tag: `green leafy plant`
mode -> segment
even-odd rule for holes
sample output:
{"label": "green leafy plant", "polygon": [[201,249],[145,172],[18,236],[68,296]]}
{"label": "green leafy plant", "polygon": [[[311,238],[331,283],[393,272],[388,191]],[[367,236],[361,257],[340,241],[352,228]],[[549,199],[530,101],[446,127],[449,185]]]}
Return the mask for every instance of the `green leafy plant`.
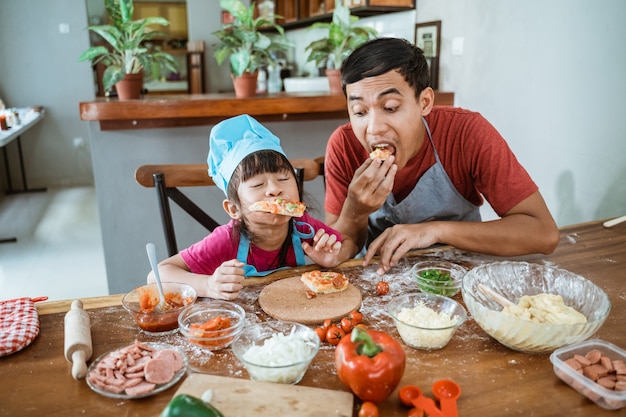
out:
{"label": "green leafy plant", "polygon": [[310,52],[306,62],[315,61],[317,68],[324,68],[327,66],[338,70],[347,56],[360,45],[368,40],[377,36],[378,32],[373,28],[353,25],[360,19],[350,14],[350,9],[338,2],[333,12],[331,23],[317,22],[309,26],[309,30],[316,29],[328,29],[328,37],[311,42],[304,50]]}
{"label": "green leafy plant", "polygon": [[[231,74],[236,77],[240,76],[245,72],[255,72],[261,65],[275,65],[274,52],[286,51],[294,45],[286,37],[282,27],[263,17],[254,18],[255,2],[248,7],[244,6],[240,0],[220,0],[221,8],[228,11],[234,19],[234,22],[226,25],[221,29],[213,33],[221,42],[213,55],[219,65],[229,56],[230,70]],[[279,33],[275,35],[263,33],[261,29],[275,29]]]}
{"label": "green leafy plant", "polygon": [[87,29],[98,34],[109,44],[110,48],[102,45],[90,47],[79,57],[77,61],[91,61],[94,65],[101,62],[106,66],[103,76],[103,83],[105,90],[110,91],[115,84],[123,79],[126,74],[136,74],[142,72],[145,68],[149,68],[154,64],[174,72],[178,72],[177,62],[170,54],[160,51],[153,51],[147,48],[143,43],[165,34],[152,30],[146,26],[153,25],[169,26],[169,21],[161,17],[149,17],[144,19],[132,20],[134,5],[132,0],[105,0],[105,7],[113,24],[105,25],[89,26]]}

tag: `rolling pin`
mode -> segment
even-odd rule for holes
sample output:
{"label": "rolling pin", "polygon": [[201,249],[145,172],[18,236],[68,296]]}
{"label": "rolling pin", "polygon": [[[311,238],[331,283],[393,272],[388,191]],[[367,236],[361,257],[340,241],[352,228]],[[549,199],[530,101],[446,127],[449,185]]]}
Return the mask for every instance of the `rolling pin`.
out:
{"label": "rolling pin", "polygon": [[67,313],[64,319],[65,335],[64,350],[66,359],[72,364],[72,377],[77,380],[85,377],[87,372],[87,361],[93,353],[90,326],[90,321],[88,313],[82,308],[84,304],[79,300],[74,300],[71,305],[71,309]]}

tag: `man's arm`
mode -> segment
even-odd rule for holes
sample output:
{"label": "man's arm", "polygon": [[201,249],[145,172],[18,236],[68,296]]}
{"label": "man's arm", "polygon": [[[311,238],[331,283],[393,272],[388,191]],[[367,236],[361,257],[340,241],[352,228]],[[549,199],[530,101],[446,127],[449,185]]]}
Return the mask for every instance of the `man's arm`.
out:
{"label": "man's arm", "polygon": [[436,244],[447,244],[462,250],[500,256],[515,256],[534,253],[550,254],[555,250],[559,240],[559,231],[539,191],[537,191],[505,213],[501,219],[483,222],[435,221],[412,225],[400,224],[387,229],[371,243],[363,261],[366,266],[376,254],[380,254],[380,268],[378,272],[382,274],[398,263],[401,257],[411,249],[426,248]]}

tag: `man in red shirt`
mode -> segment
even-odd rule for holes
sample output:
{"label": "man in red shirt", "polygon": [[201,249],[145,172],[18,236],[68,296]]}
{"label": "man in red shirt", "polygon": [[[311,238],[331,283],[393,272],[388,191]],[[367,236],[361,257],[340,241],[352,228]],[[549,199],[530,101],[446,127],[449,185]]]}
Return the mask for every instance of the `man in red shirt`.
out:
{"label": "man in red shirt", "polygon": [[[478,113],[451,107],[434,107],[434,92],[429,85],[427,62],[421,50],[405,40],[394,38],[379,38],[362,45],[347,58],[342,67],[342,84],[347,101],[350,123],[339,127],[330,137],[325,155],[326,196],[325,201],[326,223],[367,247],[363,265],[368,265],[374,255],[380,254],[380,275],[389,270],[408,250],[446,244],[465,250],[503,256],[553,252],[559,241],[558,229],[537,187],[495,128]],[[481,222],[479,207],[483,202],[483,195],[501,218],[493,221]],[[377,147],[384,147],[392,153],[388,159],[371,158],[369,154]]]}

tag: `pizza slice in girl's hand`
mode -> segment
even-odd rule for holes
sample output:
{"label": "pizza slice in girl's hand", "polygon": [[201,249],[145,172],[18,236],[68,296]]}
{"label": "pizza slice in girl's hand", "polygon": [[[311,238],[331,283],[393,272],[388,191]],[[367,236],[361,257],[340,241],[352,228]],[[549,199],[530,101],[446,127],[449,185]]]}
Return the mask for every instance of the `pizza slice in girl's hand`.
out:
{"label": "pizza slice in girl's hand", "polygon": [[258,201],[249,206],[250,211],[264,212],[289,216],[296,217],[301,217],[304,213],[306,207],[304,203],[296,201],[292,201],[281,198],[277,198],[272,201]]}
{"label": "pizza slice in girl's hand", "polygon": [[337,292],[345,290],[348,285],[348,278],[343,274],[338,272],[314,270],[308,272],[304,272],[301,277],[301,281],[306,285],[307,289],[316,294],[325,294]]}

